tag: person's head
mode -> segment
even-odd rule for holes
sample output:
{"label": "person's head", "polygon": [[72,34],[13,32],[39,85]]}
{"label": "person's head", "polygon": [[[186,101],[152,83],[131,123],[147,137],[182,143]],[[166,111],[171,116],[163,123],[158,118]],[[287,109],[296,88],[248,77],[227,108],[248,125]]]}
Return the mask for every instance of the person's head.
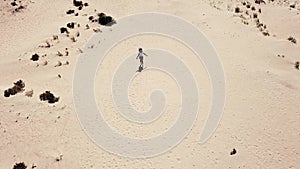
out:
{"label": "person's head", "polygon": [[142,52],[143,49],[141,48],[137,49],[140,51],[138,52]]}

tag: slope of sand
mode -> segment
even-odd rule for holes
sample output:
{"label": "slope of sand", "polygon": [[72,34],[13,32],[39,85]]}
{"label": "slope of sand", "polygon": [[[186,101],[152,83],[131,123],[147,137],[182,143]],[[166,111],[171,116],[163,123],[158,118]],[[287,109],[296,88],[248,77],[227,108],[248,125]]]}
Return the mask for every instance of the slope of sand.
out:
{"label": "slope of sand", "polygon": [[[277,1],[259,5],[251,1],[251,6],[255,6],[256,12],[246,8],[241,2],[233,1],[226,2],[213,0],[205,1],[192,0],[187,2],[178,0],[166,1],[134,1],[121,0],[88,1],[89,5],[79,12],[79,16],[66,15],[67,9],[74,9],[71,1],[52,0],[26,2],[26,8],[12,15],[12,8],[7,0],[0,2],[0,45],[0,117],[0,169],[12,168],[16,162],[25,162],[29,169],[33,165],[40,169],[83,168],[279,168],[300,168],[300,132],[299,128],[300,116],[299,108],[300,98],[300,71],[294,68],[295,61],[300,61],[300,1]],[[138,47],[151,48],[160,48],[169,50],[181,57],[195,74],[200,94],[202,108],[191,133],[180,144],[170,151],[156,157],[144,159],[129,159],[111,154],[98,147],[89,139],[80,126],[73,104],[72,87],[74,69],[80,50],[94,33],[93,29],[109,29],[113,31],[113,27],[104,27],[88,21],[88,15],[95,15],[95,8],[99,12],[105,12],[116,19],[131,14],[143,12],[161,12],[173,14],[187,20],[201,30],[209,39],[216,49],[222,62],[226,76],[226,98],[225,109],[220,125],[212,137],[204,144],[198,144],[197,139],[206,119],[211,97],[211,89],[208,76],[203,66],[190,51],[170,39],[158,36],[142,36],[129,39],[113,48],[103,62],[96,79],[96,97],[106,119],[116,130],[130,137],[143,137],[160,133],[174,122],[178,114],[170,114],[178,109],[178,89],[169,77],[154,71],[146,71],[135,79],[129,90],[131,100],[138,110],[145,111],[150,107],[147,97],[150,90],[158,86],[166,91],[169,102],[165,114],[157,121],[144,127],[136,124],[131,124],[119,116],[113,104],[109,88],[113,72],[123,57],[136,52]],[[26,83],[25,91],[33,90],[33,97],[26,97],[24,92],[5,99],[2,93],[20,78]],[[48,89],[61,99],[57,104],[50,104],[39,101],[39,95]],[[70,37],[60,33],[59,28],[65,26],[69,22],[77,22],[81,25],[70,31]],[[257,13],[259,20],[267,27],[260,31],[252,14]],[[46,56],[35,62],[29,60],[34,53]],[[286,39],[290,36],[297,38],[297,44],[291,43]],[[70,56],[57,56],[58,50],[64,55],[67,47]],[[81,33],[73,43],[70,38],[76,35],[77,31]],[[53,46],[45,48],[38,46],[45,45],[47,40]],[[230,152],[234,147],[238,153],[230,157]],[[235,7],[240,7],[241,13],[234,13]],[[69,64],[55,67],[58,62],[65,64],[68,60]],[[270,36],[264,36],[261,32],[268,32]],[[58,40],[53,40],[53,35],[58,35]],[[290,4],[296,4],[296,8],[290,8]],[[86,29],[85,24],[90,24],[90,29]],[[256,11],[261,8],[261,14]],[[48,65],[43,65],[46,60]]]}

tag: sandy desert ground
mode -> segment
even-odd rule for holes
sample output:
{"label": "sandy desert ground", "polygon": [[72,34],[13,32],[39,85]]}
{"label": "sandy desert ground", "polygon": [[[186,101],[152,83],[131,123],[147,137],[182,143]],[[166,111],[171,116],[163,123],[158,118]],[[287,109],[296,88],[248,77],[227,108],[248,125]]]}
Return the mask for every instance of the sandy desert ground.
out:
{"label": "sandy desert ground", "polygon": [[[300,167],[300,70],[295,67],[300,60],[300,0],[265,0],[265,3],[255,3],[255,0],[242,1],[194,0],[187,1],[179,0],[150,0],[146,1],[114,0],[83,0],[89,4],[80,10],[69,0],[24,0],[20,1],[0,0],[0,123],[0,169],[9,169],[22,162],[29,168],[49,169],[118,168],[140,169],[145,168],[161,169],[174,168],[178,169],[207,168],[269,168],[296,169]],[[114,26],[104,26],[89,21],[88,17],[101,12],[112,16],[118,24],[118,19],[128,15],[145,12],[160,12],[174,15],[184,19],[202,31],[216,49],[222,63],[226,79],[226,101],[223,115],[217,130],[208,141],[203,144],[197,142],[209,110],[212,90],[209,77],[203,65],[190,50],[174,40],[162,36],[152,35],[143,35],[130,38],[117,45],[107,54],[97,73],[95,90],[97,101],[107,122],[115,129],[127,136],[139,138],[158,134],[171,126],[178,116],[177,110],[180,106],[178,88],[172,79],[165,74],[155,71],[144,71],[138,75],[129,88],[130,98],[136,109],[142,111],[149,109],[150,105],[148,98],[149,91],[158,87],[165,91],[168,102],[165,112],[157,121],[144,126],[130,123],[119,115],[111,97],[110,84],[115,70],[124,57],[137,52],[137,48],[159,48],[171,51],[185,61],[194,74],[199,92],[201,109],[190,134],[172,150],[152,158],[136,159],[119,156],[104,150],[91,141],[81,127],[74,107],[72,86],[76,62],[89,38],[103,30],[114,31]],[[26,84],[24,90],[10,97],[4,97],[4,92],[20,79]],[[40,100],[40,94],[48,90],[59,98],[58,102],[51,104]],[[59,32],[61,28],[72,22],[76,23],[73,29],[68,28],[69,34]],[[30,60],[35,53],[40,56],[38,61]],[[70,9],[76,11],[71,14],[65,13]],[[233,149],[237,150],[234,155],[229,155]],[[145,59],[151,59],[151,55]]]}

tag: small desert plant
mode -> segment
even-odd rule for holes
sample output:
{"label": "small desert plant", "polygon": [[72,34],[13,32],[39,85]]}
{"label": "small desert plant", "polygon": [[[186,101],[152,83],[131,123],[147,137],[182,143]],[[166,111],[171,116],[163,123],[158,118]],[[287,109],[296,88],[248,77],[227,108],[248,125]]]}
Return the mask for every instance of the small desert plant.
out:
{"label": "small desert plant", "polygon": [[62,66],[62,62],[58,61],[58,63],[54,66],[57,67]]}
{"label": "small desert plant", "polygon": [[62,160],[63,159],[63,155],[60,155],[58,158],[57,156],[55,160],[58,162]]}
{"label": "small desert plant", "polygon": [[10,95],[14,95],[20,92],[24,91],[25,84],[22,80],[18,80],[20,81],[15,82],[13,87],[8,89],[4,91],[4,95],[5,97],[9,97]]}
{"label": "small desert plant", "polygon": [[44,61],[43,66],[46,66],[48,63],[48,61]]}
{"label": "small desert plant", "polygon": [[20,162],[22,163],[16,163],[13,168],[14,169],[25,169],[28,167],[23,163],[25,162]]}
{"label": "small desert plant", "polygon": [[89,21],[93,22],[94,20],[94,16],[90,16],[88,17]]}
{"label": "small desert plant", "polygon": [[33,90],[31,90],[26,92],[25,91],[25,96],[30,97],[34,96],[33,95]]}
{"label": "small desert plant", "polygon": [[261,33],[265,36],[269,36],[271,35],[267,32],[263,32]]}
{"label": "small desert plant", "polygon": [[288,40],[293,43],[296,44],[297,42],[297,41],[294,37],[290,36],[287,40]]}
{"label": "small desert plant", "polygon": [[45,91],[44,93],[40,94],[40,100],[43,101],[48,101],[48,103],[54,103],[59,101],[59,97],[55,97],[50,91]]}
{"label": "small desert plant", "polygon": [[67,11],[66,14],[71,14],[75,13],[75,10],[71,10],[71,9]]}
{"label": "small desert plant", "polygon": [[58,40],[58,36],[57,35],[53,35],[53,40]]}
{"label": "small desert plant", "polygon": [[107,15],[103,13],[99,13],[98,15],[99,19],[98,18],[98,23],[105,26],[111,26],[111,25],[116,23],[116,22],[111,16],[107,16]]}
{"label": "small desert plant", "polygon": [[73,5],[76,7],[82,7],[83,6],[83,2],[81,1],[73,0]]}
{"label": "small desert plant", "polygon": [[265,5],[265,1],[263,0],[255,0],[255,3],[259,4],[264,3]]}
{"label": "small desert plant", "polygon": [[235,9],[235,13],[240,13],[241,11],[239,7],[236,7]]}
{"label": "small desert plant", "polygon": [[61,27],[60,30],[61,33],[67,33],[68,34],[69,33],[67,28],[63,27]]}
{"label": "small desert plant", "polygon": [[64,55],[59,51],[57,51],[57,55],[61,57],[62,56]]}
{"label": "small desert plant", "polygon": [[69,56],[69,51],[65,51],[65,56]]}
{"label": "small desert plant", "polygon": [[34,61],[38,61],[39,59],[39,55],[35,53],[36,54],[33,54],[30,60]]}
{"label": "small desert plant", "polygon": [[237,152],[235,148],[230,152],[230,155],[235,155]]}
{"label": "small desert plant", "polygon": [[81,53],[83,53],[83,50],[80,48],[78,48],[78,51]]}
{"label": "small desert plant", "polygon": [[261,23],[257,23],[257,28],[263,27],[263,24]]}
{"label": "small desert plant", "polygon": [[74,29],[75,25],[75,23],[73,22],[69,22],[71,23],[67,23],[67,27],[71,29]]}
{"label": "small desert plant", "polygon": [[47,48],[51,48],[49,47],[54,46],[49,43],[51,42],[45,41],[46,44],[45,45],[41,45],[38,47]]}
{"label": "small desert plant", "polygon": [[65,65],[69,65],[69,61],[67,61],[63,64]]}
{"label": "small desert plant", "polygon": [[255,12],[253,15],[253,18],[257,18],[258,16]]}
{"label": "small desert plant", "polygon": [[93,29],[94,32],[96,33],[101,32],[101,31],[98,27],[97,29]]}
{"label": "small desert plant", "polygon": [[13,6],[17,6],[17,4],[14,0],[13,2],[11,2],[12,7]]}
{"label": "small desert plant", "polygon": [[76,42],[77,40],[76,41],[75,37],[72,37],[70,38],[72,42]]}
{"label": "small desert plant", "polygon": [[299,66],[300,62],[298,60],[295,64],[295,68],[299,70]]}

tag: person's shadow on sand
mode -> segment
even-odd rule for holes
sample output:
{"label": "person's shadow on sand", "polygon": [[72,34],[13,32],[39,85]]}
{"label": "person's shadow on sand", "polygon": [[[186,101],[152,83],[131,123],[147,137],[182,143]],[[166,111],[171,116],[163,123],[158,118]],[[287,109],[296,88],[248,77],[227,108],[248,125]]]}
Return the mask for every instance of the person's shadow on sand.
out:
{"label": "person's shadow on sand", "polygon": [[146,66],[144,69],[143,66],[139,66],[137,71],[135,72],[142,72],[145,68],[146,70]]}

